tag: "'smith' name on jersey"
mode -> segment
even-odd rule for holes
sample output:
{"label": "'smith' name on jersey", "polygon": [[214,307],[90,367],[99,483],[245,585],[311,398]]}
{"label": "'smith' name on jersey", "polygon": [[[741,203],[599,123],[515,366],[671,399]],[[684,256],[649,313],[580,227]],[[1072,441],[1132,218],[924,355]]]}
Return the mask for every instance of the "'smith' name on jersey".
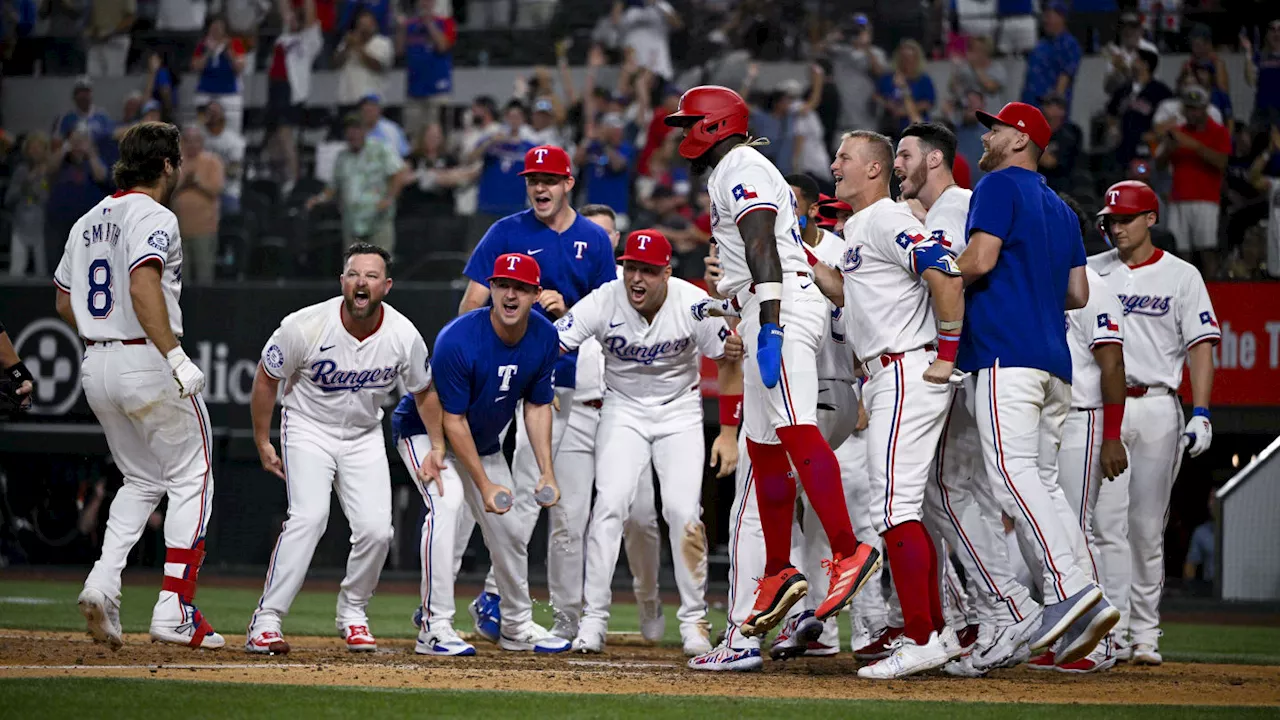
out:
{"label": "'smith' name on jersey", "polygon": [[659,343],[653,345],[629,344],[625,337],[617,336],[607,336],[602,344],[606,352],[620,360],[650,365],[661,359],[677,357],[691,346],[692,340],[687,337]]}
{"label": "'smith' name on jersey", "polygon": [[[122,227],[112,222],[105,222],[95,224],[85,229],[82,233],[82,239],[85,247],[104,242],[108,243],[113,247],[117,244],[122,234]],[[167,251],[167,244],[161,251]]]}
{"label": "'smith' name on jersey", "polygon": [[382,390],[393,387],[399,374],[397,368],[392,366],[361,370],[341,370],[336,363],[328,358],[314,362],[310,367],[311,381],[320,391],[327,393],[345,391],[355,392],[366,389]]}

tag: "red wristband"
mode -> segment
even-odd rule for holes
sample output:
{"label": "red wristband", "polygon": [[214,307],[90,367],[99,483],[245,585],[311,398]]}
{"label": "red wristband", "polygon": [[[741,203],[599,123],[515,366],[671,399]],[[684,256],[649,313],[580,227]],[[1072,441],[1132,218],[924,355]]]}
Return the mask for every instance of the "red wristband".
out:
{"label": "red wristband", "polygon": [[720,425],[736,426],[740,424],[741,418],[742,403],[743,395],[739,394],[735,395],[721,395],[719,399],[719,417]]}
{"label": "red wristband", "polygon": [[960,336],[959,333],[940,332],[938,336],[938,359],[948,362],[955,362],[958,350],[958,345]]}
{"label": "red wristband", "polygon": [[1119,440],[1121,436],[1121,430],[1125,406],[1124,403],[1106,403],[1103,407],[1103,440]]}

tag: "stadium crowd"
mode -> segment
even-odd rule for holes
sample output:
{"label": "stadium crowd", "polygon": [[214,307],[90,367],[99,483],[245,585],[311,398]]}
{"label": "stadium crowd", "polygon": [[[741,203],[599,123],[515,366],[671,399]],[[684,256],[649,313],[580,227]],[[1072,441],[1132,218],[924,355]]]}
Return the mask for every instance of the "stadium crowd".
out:
{"label": "stadium crowd", "polygon": [[[998,17],[967,12],[964,0],[929,2],[924,23],[881,29],[868,15],[847,10],[821,17],[832,3],[725,0],[510,3],[553,28],[570,12],[581,31],[554,42],[555,67],[538,67],[503,97],[479,96],[467,106],[452,101],[455,55],[488,63],[488,51],[466,52],[458,20],[494,3],[432,0],[8,0],[0,3],[0,53],[7,75],[24,72],[78,76],[67,105],[44,132],[0,135],[0,188],[9,275],[50,276],[71,223],[107,193],[119,135],[138,120],[165,119],[183,126],[184,178],[175,198],[192,283],[256,275],[303,276],[336,268],[341,246],[362,238],[397,252],[405,273],[428,279],[456,279],[467,252],[494,220],[521,209],[523,153],[537,144],[561,145],[575,161],[577,204],[605,204],[619,215],[619,227],[656,227],[672,241],[676,276],[701,277],[710,234],[706,187],[675,151],[676,134],[662,122],[692,83],[717,83],[737,88],[752,101],[752,127],[770,141],[763,151],[783,173],[806,172],[829,192],[831,153],[842,131],[861,127],[895,134],[912,122],[931,119],[951,125],[959,139],[958,182],[968,188],[979,179],[983,128],[974,115],[1017,99],[1041,106],[1055,133],[1040,168],[1052,187],[1096,208],[1104,188],[1123,178],[1142,180],[1157,190],[1162,203],[1158,244],[1197,264],[1209,280],[1280,278],[1280,22],[1263,2],[1236,38],[1220,13],[1203,24],[1139,3],[1130,10],[1096,0],[1000,0]],[[1224,52],[1240,51],[1255,101],[1247,116],[1233,111]],[[1103,83],[1109,99],[1082,128],[1070,120],[1076,82]],[[120,109],[95,105],[95,79],[128,74],[137,84]],[[758,61],[803,60],[808,76],[769,87],[760,82]],[[337,73],[337,104],[332,107],[309,103],[314,68]],[[243,93],[245,76],[266,74],[266,108],[248,107]],[[1173,50],[1190,52],[1170,88],[1154,74]],[[1106,78],[1077,77],[1087,53],[1108,59]],[[405,68],[404,103],[387,103],[392,68]],[[937,83],[925,69],[928,59],[952,62],[949,81]],[[1025,58],[1025,76],[1011,74],[1011,57]],[[570,63],[587,67],[577,82]]]}

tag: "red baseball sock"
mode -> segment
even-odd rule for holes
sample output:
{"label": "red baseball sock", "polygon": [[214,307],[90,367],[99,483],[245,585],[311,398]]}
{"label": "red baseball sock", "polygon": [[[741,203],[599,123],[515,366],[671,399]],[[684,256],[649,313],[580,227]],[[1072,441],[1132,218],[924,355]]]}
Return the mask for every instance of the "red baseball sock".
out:
{"label": "red baseball sock", "polygon": [[795,513],[796,487],[787,455],[782,446],[757,443],[748,439],[747,447],[756,486],[756,498],[765,542],[766,560],[765,575],[773,575],[790,566],[791,536],[792,521]]}
{"label": "red baseball sock", "polygon": [[930,560],[930,576],[932,580],[929,586],[929,597],[930,615],[934,628],[939,629],[945,627],[946,623],[942,610],[941,591],[941,584],[945,579],[942,572],[941,562],[951,562],[947,557],[938,554],[942,542],[930,536],[929,550]]}
{"label": "red baseball sock", "polygon": [[884,545],[903,614],[906,635],[919,644],[925,644],[936,627],[932,616],[930,593],[937,596],[936,572],[930,572],[930,557],[934,556],[932,540],[920,521],[909,521],[888,530],[883,535]]}
{"label": "red baseball sock", "polygon": [[813,425],[798,425],[778,429],[777,433],[810,501],[828,537],[833,553],[847,558],[855,553],[857,544],[845,499],[838,460],[817,427]]}

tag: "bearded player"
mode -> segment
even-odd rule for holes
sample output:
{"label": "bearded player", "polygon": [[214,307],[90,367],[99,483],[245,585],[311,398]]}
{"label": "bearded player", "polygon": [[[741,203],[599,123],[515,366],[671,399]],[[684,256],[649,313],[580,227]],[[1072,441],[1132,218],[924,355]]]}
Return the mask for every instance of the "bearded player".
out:
{"label": "bearded player", "polygon": [[678,151],[693,163],[694,172],[712,169],[707,183],[711,200],[712,233],[724,271],[717,293],[730,299],[754,284],[754,294],[742,310],[741,334],[746,345],[743,416],[749,455],[757,482],[757,499],[766,546],[765,576],[760,581],[753,610],[739,630],[747,636],[761,635],[783,621],[791,607],[808,593],[808,581],[791,563],[791,529],[797,490],[791,475],[793,465],[830,541],[833,553],[829,591],[815,613],[821,621],[836,614],[848,603],[879,564],[879,552],[854,536],[842,488],[838,461],[817,426],[817,356],[826,334],[829,313],[826,299],[813,281],[794,213],[794,194],[778,170],[748,142],[748,106],[737,93],[719,86],[699,86],[683,94],[678,110],[663,121],[684,131]]}

